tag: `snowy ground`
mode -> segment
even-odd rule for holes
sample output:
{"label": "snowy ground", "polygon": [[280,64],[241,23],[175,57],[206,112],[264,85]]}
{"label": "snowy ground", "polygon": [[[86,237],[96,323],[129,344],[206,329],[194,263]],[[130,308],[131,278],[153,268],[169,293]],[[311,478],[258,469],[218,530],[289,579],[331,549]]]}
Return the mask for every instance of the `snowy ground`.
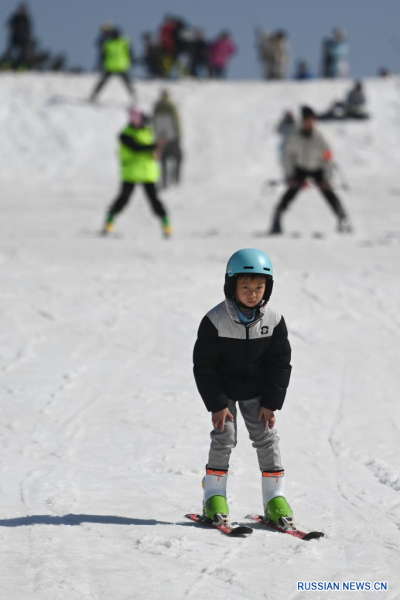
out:
{"label": "snowy ground", "polygon": [[[195,599],[296,600],[303,597],[341,598],[342,592],[297,592],[296,581],[388,581],[388,590],[377,597],[400,599],[400,513],[399,390],[400,154],[400,80],[366,82],[373,119],[368,123],[327,124],[323,126],[352,189],[341,194],[355,227],[354,235],[340,237],[327,207],[312,189],[302,195],[284,221],[288,232],[304,231],[302,237],[263,238],[279,190],[262,190],[263,179],[280,177],[273,128],[282,111],[307,101],[322,111],[348,88],[346,83],[186,83],[170,87],[183,112],[186,157],[184,185],[165,194],[176,234],[166,243],[140,192],[118,223],[119,239],[97,237],[105,209],[117,191],[116,134],[125,122],[125,91],[114,81],[95,108],[82,103],[94,83],[90,77],[0,76],[1,165],[0,311],[0,598],[6,600],[122,600]],[[191,372],[191,355],[198,325],[205,312],[220,300],[226,260],[235,249],[247,246],[260,247],[269,253],[277,270],[272,304],[286,316],[293,348],[293,378],[285,406],[277,419],[288,483],[288,496],[300,524],[325,531],[325,539],[307,543],[256,528],[250,539],[228,539],[218,532],[196,528],[182,516],[201,507],[201,482],[208,449],[209,418],[196,391]],[[247,513],[261,511],[260,479],[254,452],[241,422],[239,445],[232,457],[229,491],[232,516],[242,523]],[[157,83],[139,85],[139,100],[148,108],[160,90]],[[368,592],[353,592],[353,598],[368,598]]]}

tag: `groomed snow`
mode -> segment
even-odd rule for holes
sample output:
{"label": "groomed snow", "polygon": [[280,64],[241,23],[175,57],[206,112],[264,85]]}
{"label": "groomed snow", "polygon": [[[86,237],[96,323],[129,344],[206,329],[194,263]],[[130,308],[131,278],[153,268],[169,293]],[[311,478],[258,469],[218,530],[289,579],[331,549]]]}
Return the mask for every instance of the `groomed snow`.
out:
{"label": "groomed snow", "polygon": [[[165,193],[176,236],[165,242],[140,190],[117,224],[119,238],[105,239],[97,235],[106,208],[117,192],[116,135],[126,122],[124,89],[113,81],[94,108],[84,102],[95,82],[92,76],[4,75],[0,76],[0,220],[0,324],[0,597],[5,600],[124,600],[194,599],[295,600],[305,597],[339,599],[343,592],[297,592],[297,581],[388,581],[388,591],[375,596],[393,600],[400,598],[400,403],[399,281],[400,265],[400,80],[367,80],[371,122],[322,125],[352,190],[338,190],[350,214],[356,233],[344,237],[335,233],[335,222],[324,202],[313,189],[304,192],[284,219],[287,232],[302,232],[302,237],[265,238],[271,211],[282,189],[261,187],[265,179],[281,177],[274,128],[283,110],[307,102],[322,111],[349,88],[347,82],[265,83],[180,83],[169,87],[182,112],[186,159],[183,186]],[[209,443],[210,419],[195,388],[192,373],[192,349],[201,317],[221,299],[226,260],[237,248],[261,247],[271,256],[276,272],[272,304],[286,317],[293,349],[293,377],[283,412],[277,414],[289,499],[300,525],[325,531],[326,538],[308,543],[257,528],[249,539],[229,539],[218,532],[197,528],[183,518],[186,512],[201,510],[201,484]],[[247,513],[261,511],[260,479],[255,452],[240,421],[238,447],[232,455],[229,490],[232,517],[242,523]],[[138,84],[139,102],[148,109],[160,91],[159,82]],[[352,598],[369,598],[368,592],[353,592]]]}

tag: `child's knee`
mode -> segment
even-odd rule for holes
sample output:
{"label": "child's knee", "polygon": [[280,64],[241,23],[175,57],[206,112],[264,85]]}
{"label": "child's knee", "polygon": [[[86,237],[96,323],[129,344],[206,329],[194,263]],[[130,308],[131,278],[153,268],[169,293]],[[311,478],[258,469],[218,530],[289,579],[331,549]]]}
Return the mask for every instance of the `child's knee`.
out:
{"label": "child's knee", "polygon": [[250,438],[253,443],[253,447],[258,448],[269,448],[275,445],[279,444],[279,439],[278,434],[276,429],[264,429],[264,425],[262,429],[261,429]]}
{"label": "child's knee", "polygon": [[235,427],[233,423],[229,421],[225,421],[224,431],[221,431],[221,429],[214,429],[211,433],[211,437],[212,441],[222,446],[228,446],[233,449],[237,443],[237,439]]}

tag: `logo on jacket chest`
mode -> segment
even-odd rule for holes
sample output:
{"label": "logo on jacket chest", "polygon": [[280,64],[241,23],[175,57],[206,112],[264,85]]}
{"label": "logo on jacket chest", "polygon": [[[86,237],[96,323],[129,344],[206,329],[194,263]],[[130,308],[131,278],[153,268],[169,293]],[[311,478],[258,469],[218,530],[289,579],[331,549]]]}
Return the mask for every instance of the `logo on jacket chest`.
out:
{"label": "logo on jacket chest", "polygon": [[261,329],[261,335],[267,335],[269,331],[269,327],[267,326],[262,326]]}

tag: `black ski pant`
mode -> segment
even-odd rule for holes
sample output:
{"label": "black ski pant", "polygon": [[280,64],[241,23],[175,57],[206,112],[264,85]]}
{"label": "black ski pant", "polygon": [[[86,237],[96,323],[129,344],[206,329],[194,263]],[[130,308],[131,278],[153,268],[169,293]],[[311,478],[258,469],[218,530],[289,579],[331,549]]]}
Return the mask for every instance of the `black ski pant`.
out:
{"label": "black ski pant", "polygon": [[303,185],[308,178],[313,179],[334,213],[339,219],[346,218],[346,213],[339,199],[325,178],[322,169],[315,171],[308,171],[298,168],[297,169],[289,187],[281,199],[276,209],[275,216],[279,215],[286,211],[291,203],[303,187]]}
{"label": "black ski pant", "polygon": [[121,78],[127,89],[129,94],[132,96],[134,95],[134,89],[131,82],[128,72],[104,72],[101,77],[92,93],[91,98],[93,102],[101,90],[112,76],[117,76]]}
{"label": "black ski pant", "polygon": [[182,159],[182,153],[179,142],[178,140],[168,142],[163,149],[161,158],[162,176],[162,184],[163,188],[167,188],[169,181],[168,175],[169,171],[169,164],[171,167],[171,179],[174,184],[179,184],[180,180]]}
{"label": "black ski pant", "polygon": [[225,78],[226,72],[225,68],[212,65],[210,67],[210,77],[212,78],[221,79]]}
{"label": "black ski pant", "polygon": [[12,69],[17,70],[21,67],[27,68],[29,66],[30,43],[29,39],[25,38],[21,39],[12,40],[4,56],[4,61],[10,61]]}
{"label": "black ski pant", "polygon": [[[129,202],[131,196],[137,184],[129,182],[123,182],[121,188],[120,192],[117,198],[110,207],[107,213],[109,217],[116,215],[123,211]],[[154,183],[143,183],[144,190],[154,213],[161,218],[167,217],[167,213],[162,203],[158,197],[156,187]]]}

